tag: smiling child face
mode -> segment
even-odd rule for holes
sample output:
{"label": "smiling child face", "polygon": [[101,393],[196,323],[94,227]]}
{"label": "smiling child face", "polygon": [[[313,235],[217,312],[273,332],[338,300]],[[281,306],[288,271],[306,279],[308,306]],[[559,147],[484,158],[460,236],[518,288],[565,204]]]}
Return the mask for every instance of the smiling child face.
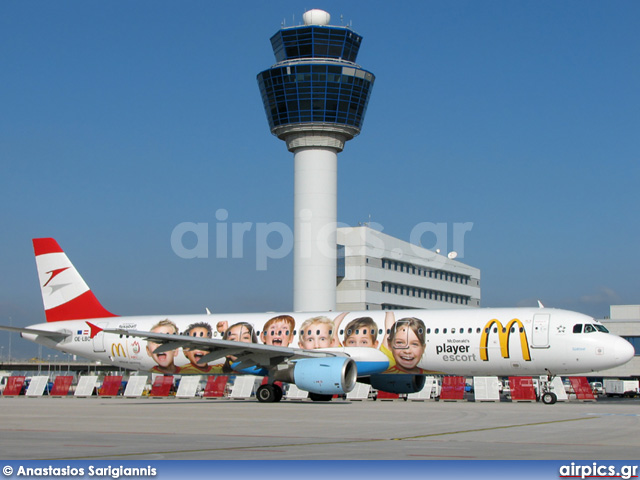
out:
{"label": "smiling child face", "polygon": [[[189,349],[183,348],[183,353],[189,360],[192,364],[201,366],[205,366],[207,362],[203,363],[200,363],[201,358],[208,354],[209,352],[205,350],[197,349]],[[194,327],[189,331],[189,335],[195,337],[210,338],[210,333],[206,328],[202,327]]]}
{"label": "smiling child face", "polygon": [[392,344],[392,349],[394,358],[398,367],[406,371],[410,371],[416,368],[424,353],[425,347],[420,341],[418,337],[410,327],[405,325],[398,328]]}
{"label": "smiling child face", "polygon": [[[178,352],[178,350],[172,350],[162,353],[156,354],[155,350],[161,345],[149,340],[146,347],[147,353],[161,368],[168,368],[173,365],[174,359]],[[176,332],[172,326],[168,325],[162,325],[150,330],[154,333],[175,334]]]}

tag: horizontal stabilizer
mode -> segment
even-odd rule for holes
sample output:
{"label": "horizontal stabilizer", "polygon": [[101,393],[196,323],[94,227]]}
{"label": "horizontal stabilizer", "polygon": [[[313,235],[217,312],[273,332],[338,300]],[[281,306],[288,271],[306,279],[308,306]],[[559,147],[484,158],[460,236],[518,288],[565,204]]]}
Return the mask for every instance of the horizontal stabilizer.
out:
{"label": "horizontal stabilizer", "polygon": [[58,342],[63,340],[72,334],[56,331],[49,331],[37,329],[29,328],[24,328],[0,325],[0,330],[2,330],[19,333],[42,336],[49,338],[54,341]]}

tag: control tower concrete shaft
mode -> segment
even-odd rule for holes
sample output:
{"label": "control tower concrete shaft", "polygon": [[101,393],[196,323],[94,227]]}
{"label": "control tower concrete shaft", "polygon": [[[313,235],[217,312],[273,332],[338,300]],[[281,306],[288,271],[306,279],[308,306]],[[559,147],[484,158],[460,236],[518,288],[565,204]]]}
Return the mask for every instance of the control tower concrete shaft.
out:
{"label": "control tower concrete shaft", "polygon": [[304,25],[281,29],[270,39],[277,63],[257,76],[260,89],[271,132],[286,143],[288,150],[294,153],[294,311],[326,311],[335,309],[336,299],[337,154],[343,150],[345,143],[360,133],[375,76],[355,63],[362,38],[348,27],[329,25],[329,14],[321,10],[310,10],[303,15]]}

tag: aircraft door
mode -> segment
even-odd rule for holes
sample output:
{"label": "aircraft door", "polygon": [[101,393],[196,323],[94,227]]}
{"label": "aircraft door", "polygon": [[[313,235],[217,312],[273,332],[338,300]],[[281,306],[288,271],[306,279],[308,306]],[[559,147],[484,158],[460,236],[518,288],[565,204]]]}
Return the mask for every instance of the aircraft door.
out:
{"label": "aircraft door", "polygon": [[550,314],[535,314],[533,320],[532,347],[537,348],[549,348],[549,334]]}
{"label": "aircraft door", "polygon": [[[95,335],[93,339],[93,349],[94,353],[101,353],[106,351],[104,343],[104,333],[105,332],[101,331]],[[101,322],[96,325],[103,329],[108,327],[108,322]]]}

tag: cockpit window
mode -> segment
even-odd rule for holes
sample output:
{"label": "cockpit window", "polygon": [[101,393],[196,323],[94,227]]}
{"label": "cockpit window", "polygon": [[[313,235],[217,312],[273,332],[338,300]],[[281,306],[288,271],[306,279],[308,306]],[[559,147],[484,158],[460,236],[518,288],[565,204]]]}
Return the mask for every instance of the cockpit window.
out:
{"label": "cockpit window", "polygon": [[600,332],[605,333],[609,333],[609,331],[603,325],[597,324],[586,324],[584,330],[585,333]]}
{"label": "cockpit window", "polygon": [[[573,333],[591,333],[595,332],[610,333],[603,325],[597,324],[588,324],[584,325],[580,324],[576,324],[573,328]],[[584,326],[584,331],[583,329]]]}

